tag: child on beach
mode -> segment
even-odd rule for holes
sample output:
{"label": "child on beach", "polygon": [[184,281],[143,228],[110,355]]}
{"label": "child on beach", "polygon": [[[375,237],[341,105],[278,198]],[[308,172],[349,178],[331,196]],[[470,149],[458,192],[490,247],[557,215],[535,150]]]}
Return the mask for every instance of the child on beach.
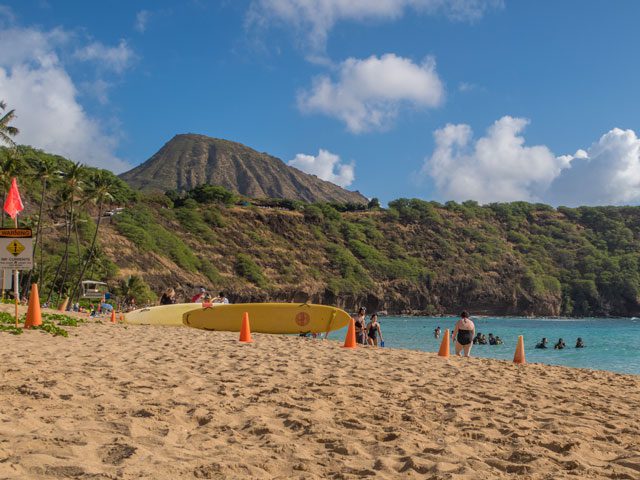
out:
{"label": "child on beach", "polygon": [[453,338],[455,341],[455,345],[456,355],[460,356],[461,352],[464,351],[464,356],[469,358],[475,331],[475,324],[470,320],[468,311],[463,311],[460,316],[461,316],[460,320],[456,323],[453,334]]}

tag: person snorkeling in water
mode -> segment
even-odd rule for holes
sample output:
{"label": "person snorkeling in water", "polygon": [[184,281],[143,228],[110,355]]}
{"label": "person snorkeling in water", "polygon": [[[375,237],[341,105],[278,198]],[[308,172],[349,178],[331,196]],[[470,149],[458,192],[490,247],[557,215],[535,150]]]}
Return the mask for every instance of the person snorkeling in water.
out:
{"label": "person snorkeling in water", "polygon": [[545,349],[549,348],[547,346],[548,341],[546,337],[543,337],[541,341],[534,347],[537,349]]}

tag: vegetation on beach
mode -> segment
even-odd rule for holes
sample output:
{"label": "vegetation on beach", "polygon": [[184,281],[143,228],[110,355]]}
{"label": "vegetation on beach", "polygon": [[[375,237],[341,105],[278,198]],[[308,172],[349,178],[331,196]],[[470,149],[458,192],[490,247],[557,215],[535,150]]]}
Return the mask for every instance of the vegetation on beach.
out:
{"label": "vegetation on beach", "polygon": [[[50,334],[54,336],[59,336],[68,337],[68,331],[62,328],[64,326],[69,327],[77,327],[84,320],[61,314],[54,314],[42,313],[42,325],[31,328],[34,330],[39,330]],[[5,312],[0,312],[0,330],[11,334],[18,335],[23,333],[24,315],[19,320],[19,326],[15,327],[15,317],[9,313]]]}

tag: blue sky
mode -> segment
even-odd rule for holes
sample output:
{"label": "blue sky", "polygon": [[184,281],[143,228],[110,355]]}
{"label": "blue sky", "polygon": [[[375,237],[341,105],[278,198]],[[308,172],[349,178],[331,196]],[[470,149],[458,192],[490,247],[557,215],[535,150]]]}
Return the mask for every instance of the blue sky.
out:
{"label": "blue sky", "polygon": [[176,133],[194,132],[237,141],[274,155],[298,167],[386,202],[404,196],[443,201],[473,199],[481,202],[523,200],[570,205],[640,203],[640,120],[640,66],[635,57],[640,45],[640,1],[575,0],[526,2],[511,0],[350,0],[118,1],[107,2],[24,0],[0,4],[0,97],[17,110],[21,141],[88,163],[122,171],[147,159]]}

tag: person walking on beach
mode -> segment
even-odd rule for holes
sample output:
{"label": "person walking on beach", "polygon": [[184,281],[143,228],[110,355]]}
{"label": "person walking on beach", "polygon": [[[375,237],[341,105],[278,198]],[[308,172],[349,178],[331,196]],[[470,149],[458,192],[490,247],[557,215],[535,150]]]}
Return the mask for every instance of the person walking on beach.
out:
{"label": "person walking on beach", "polygon": [[381,343],[384,341],[381,332],[380,325],[377,320],[378,317],[376,313],[371,315],[369,324],[367,326],[367,331],[368,341],[369,345],[378,347],[378,335],[380,338]]}
{"label": "person walking on beach", "polygon": [[355,325],[356,343],[366,345],[365,332],[365,317],[366,309],[361,306],[355,318]]}
{"label": "person walking on beach", "polygon": [[470,320],[468,311],[463,311],[460,316],[461,316],[460,320],[456,323],[453,334],[453,337],[455,341],[455,345],[456,355],[460,356],[461,352],[464,351],[464,356],[469,358],[475,331],[475,324]]}
{"label": "person walking on beach", "polygon": [[176,297],[175,290],[172,288],[168,288],[163,294],[161,297],[160,301],[160,305],[168,305],[175,304],[176,300],[175,295]]}

